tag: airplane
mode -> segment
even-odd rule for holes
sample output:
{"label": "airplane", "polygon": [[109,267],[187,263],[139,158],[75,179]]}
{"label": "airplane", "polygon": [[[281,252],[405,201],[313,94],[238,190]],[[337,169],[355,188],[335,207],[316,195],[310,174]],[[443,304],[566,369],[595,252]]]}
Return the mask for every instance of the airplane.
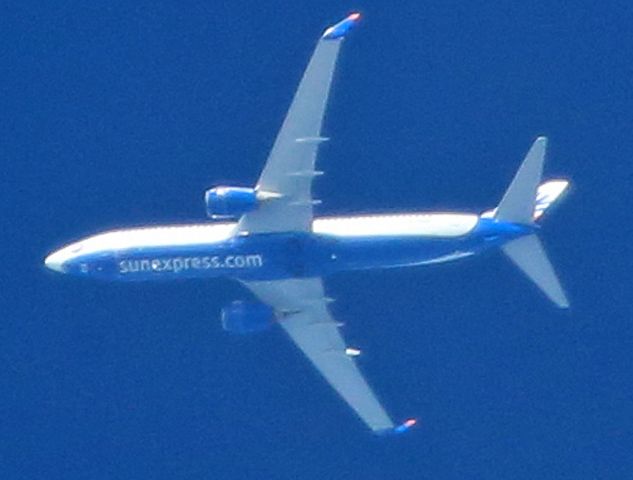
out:
{"label": "airplane", "polygon": [[566,308],[570,305],[538,236],[540,218],[568,187],[569,181],[560,179],[541,182],[547,141],[545,137],[537,137],[497,207],[481,214],[411,212],[315,217],[313,208],[320,202],[312,196],[312,181],[323,173],[315,167],[319,146],[328,140],[320,132],[339,51],[350,30],[360,21],[360,13],[354,13],[327,29],[320,37],[260,176],[255,187],[217,186],[205,191],[206,211],[211,220],[195,225],[152,226],[108,231],[76,241],[48,255],[44,263],[49,269],[74,276],[121,281],[143,281],[219,277],[235,279],[251,291],[257,301],[234,301],[221,310],[221,319],[224,330],[239,334],[257,333],[278,324],[358,416],[375,433],[404,433],[417,422],[412,418],[396,425],[363,377],[354,359],[362,352],[347,345],[330,310],[332,299],[325,292],[322,278],[341,272],[419,266],[451,262],[498,247],[557,307]]}

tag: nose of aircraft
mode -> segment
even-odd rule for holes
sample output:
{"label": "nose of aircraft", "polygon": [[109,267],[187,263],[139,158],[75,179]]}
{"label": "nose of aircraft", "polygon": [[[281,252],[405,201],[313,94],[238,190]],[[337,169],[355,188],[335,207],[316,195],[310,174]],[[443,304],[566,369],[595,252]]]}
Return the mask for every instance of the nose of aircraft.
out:
{"label": "nose of aircraft", "polygon": [[61,251],[57,251],[52,253],[46,257],[44,262],[46,267],[54,271],[63,273],[64,271],[63,264],[65,259]]}

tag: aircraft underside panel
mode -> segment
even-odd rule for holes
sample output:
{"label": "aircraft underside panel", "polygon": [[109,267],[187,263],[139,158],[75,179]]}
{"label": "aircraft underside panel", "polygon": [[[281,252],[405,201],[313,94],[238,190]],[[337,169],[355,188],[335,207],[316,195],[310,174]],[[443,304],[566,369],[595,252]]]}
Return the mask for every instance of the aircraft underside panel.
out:
{"label": "aircraft underside panel", "polygon": [[227,277],[245,280],[273,280],[324,276],[344,271],[424,265],[454,260],[471,254],[487,245],[482,235],[468,235],[460,237],[435,237],[410,235],[383,237],[338,236],[295,233],[282,234],[265,234],[237,237],[221,242],[173,245],[169,247],[159,246],[134,246],[108,253],[103,251],[85,257],[86,261],[73,264],[74,273],[110,279],[127,281],[148,280],[165,280],[181,278]]}

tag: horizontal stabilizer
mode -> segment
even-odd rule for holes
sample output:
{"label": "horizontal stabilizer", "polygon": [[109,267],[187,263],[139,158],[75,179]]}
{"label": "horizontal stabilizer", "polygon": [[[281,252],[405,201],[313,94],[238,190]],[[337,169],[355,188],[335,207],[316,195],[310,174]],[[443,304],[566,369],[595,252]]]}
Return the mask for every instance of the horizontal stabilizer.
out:
{"label": "horizontal stabilizer", "polygon": [[569,185],[569,181],[565,180],[551,180],[541,184],[538,188],[536,202],[534,208],[534,220],[538,220],[549,207],[556,202],[567,189]]}
{"label": "horizontal stabilizer", "polygon": [[561,308],[568,308],[569,304],[568,300],[562,288],[554,270],[538,237],[534,234],[514,239],[501,247],[503,251],[518,268],[544,292],[551,301]]}
{"label": "horizontal stabilizer", "polygon": [[[561,179],[553,179],[540,184],[537,190],[533,214],[533,222],[539,220],[547,210],[551,206],[559,200],[564,192],[569,188],[569,181]],[[481,214],[481,218],[496,218],[497,208],[489,210]]]}

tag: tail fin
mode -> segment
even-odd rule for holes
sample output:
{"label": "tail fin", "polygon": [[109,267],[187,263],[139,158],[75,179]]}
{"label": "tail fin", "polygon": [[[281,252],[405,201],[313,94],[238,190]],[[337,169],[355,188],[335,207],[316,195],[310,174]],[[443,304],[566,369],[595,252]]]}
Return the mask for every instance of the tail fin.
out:
{"label": "tail fin", "polygon": [[561,308],[569,308],[569,302],[565,294],[553,268],[539,239],[534,233],[530,235],[513,240],[502,246],[502,250],[518,268],[524,272],[526,276],[540,288],[551,301]]}
{"label": "tail fin", "polygon": [[547,143],[546,137],[539,137],[535,141],[526,156],[523,162],[495,211],[494,218],[498,220],[515,223],[529,225],[533,224],[533,219],[534,209],[538,186],[541,180]]}
{"label": "tail fin", "polygon": [[[568,182],[564,180],[548,182],[539,186],[542,175],[547,143],[547,138],[539,137],[534,142],[497,208],[491,213],[495,220],[526,225],[532,225],[542,214],[562,193],[566,189]],[[544,292],[546,296],[560,308],[569,308],[569,303],[554,270],[538,237],[535,233],[513,240],[502,246],[502,251],[530,280]]]}

